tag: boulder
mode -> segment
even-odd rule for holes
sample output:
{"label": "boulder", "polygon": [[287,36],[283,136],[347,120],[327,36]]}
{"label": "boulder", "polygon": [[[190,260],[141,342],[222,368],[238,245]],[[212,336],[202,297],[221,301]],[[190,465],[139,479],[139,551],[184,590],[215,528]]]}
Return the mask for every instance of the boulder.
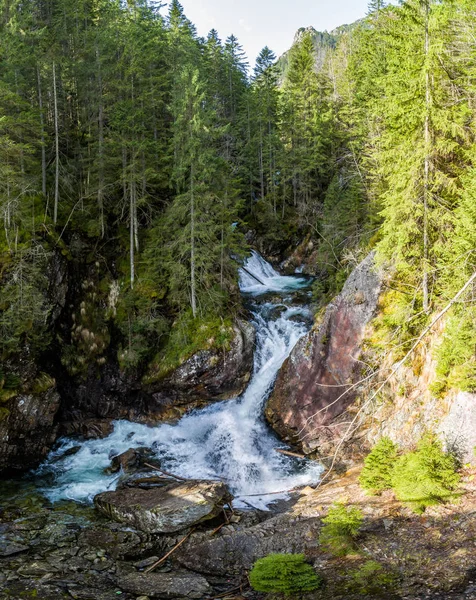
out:
{"label": "boulder", "polygon": [[319,518],[301,518],[285,513],[251,527],[239,527],[234,531],[227,532],[196,543],[192,542],[177,550],[174,557],[181,565],[196,572],[213,575],[239,575],[251,569],[256,560],[273,553],[314,553],[318,545],[320,522]]}
{"label": "boulder", "polygon": [[381,278],[374,268],[374,256],[372,252],[350,275],[340,295],[328,306],[321,324],[300,340],[278,374],[277,382],[266,407],[266,417],[274,429],[285,439],[299,446],[308,454],[316,450],[327,454],[343,429],[333,423],[355,401],[357,394],[356,388],[344,394],[360,377],[362,364],[358,361],[367,325],[375,315],[381,288]]}
{"label": "boulder", "polygon": [[106,553],[114,559],[119,560],[126,558],[138,558],[153,552],[161,553],[167,551],[167,545],[165,541],[153,539],[151,536],[144,532],[135,530],[130,527],[117,523],[110,523],[106,522],[95,526],[84,527],[80,533],[78,539],[78,546],[101,553]]}
{"label": "boulder", "polygon": [[68,378],[62,381],[61,391],[63,399],[59,434],[64,436],[79,435],[88,439],[107,436],[113,429],[112,421],[122,419],[154,425],[160,422],[177,420],[189,410],[201,407],[215,400],[228,399],[239,395],[245,388],[252,374],[255,331],[251,324],[238,319],[234,327],[234,336],[227,350],[213,349],[197,352],[176,369],[164,375],[154,371],[161,366],[152,367],[145,378],[139,378],[137,373],[122,372],[116,362],[110,360],[101,368],[99,377],[96,367],[90,369],[84,379]]}
{"label": "boulder", "polygon": [[149,598],[168,599],[202,599],[212,592],[211,588],[207,581],[201,576],[193,573],[182,571],[184,572],[164,573],[151,573],[147,574],[133,573],[118,578],[118,586],[123,590],[138,595],[143,595]]}
{"label": "boulder", "polygon": [[[111,466],[106,469],[107,473],[116,473],[122,470],[125,473],[130,473],[135,471],[143,466],[144,461],[145,459],[155,456],[152,450],[148,448],[131,448],[126,451],[112,458],[111,462]],[[157,461],[155,459],[155,463],[158,467]]]}
{"label": "boulder", "polygon": [[230,502],[232,498],[225,484],[206,481],[187,481],[149,490],[129,488],[99,494],[95,497],[94,502],[97,509],[105,515],[114,520],[148,533],[171,533],[180,531],[203,521],[214,518],[222,511],[224,504]]}
{"label": "boulder", "polygon": [[456,451],[464,463],[476,463],[476,455],[475,451],[476,447],[476,394],[466,393],[460,392],[456,397],[452,403],[448,414],[443,420],[440,425],[439,431],[447,445]]}
{"label": "boulder", "polygon": [[[249,323],[238,319],[234,327],[234,337],[227,351],[215,349],[200,351],[187,360],[170,375],[158,383],[158,397],[165,392],[168,397],[180,399],[198,397],[224,399],[239,395],[244,389],[250,378],[253,366],[253,354],[255,338],[255,328]],[[151,390],[156,386],[152,383]]]}

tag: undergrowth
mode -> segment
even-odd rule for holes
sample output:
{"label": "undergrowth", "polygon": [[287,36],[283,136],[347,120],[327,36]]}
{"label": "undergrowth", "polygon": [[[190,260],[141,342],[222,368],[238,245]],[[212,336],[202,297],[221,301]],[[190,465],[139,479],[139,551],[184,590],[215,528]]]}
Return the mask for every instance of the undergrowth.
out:
{"label": "undergrowth", "polygon": [[403,502],[408,503],[413,510],[418,513],[424,512],[427,507],[446,501],[454,500],[457,496],[456,491],[460,481],[460,476],[458,472],[458,461],[452,453],[444,452],[441,442],[432,434],[427,434],[422,438],[415,451],[403,455],[396,461],[392,476],[392,486],[398,499]]}
{"label": "undergrowth", "polygon": [[392,487],[392,473],[398,454],[398,447],[388,437],[384,437],[379,440],[370,453],[365,459],[364,463],[364,467],[361,473],[359,481],[362,488],[373,494],[377,494]]}
{"label": "undergrowth", "polygon": [[349,507],[341,502],[337,502],[330,508],[326,517],[322,519],[325,524],[321,531],[319,538],[319,542],[325,550],[336,556],[345,556],[356,551],[356,539],[363,521],[363,515],[360,509],[351,506]]}
{"label": "undergrowth", "polygon": [[285,597],[291,597],[295,595],[315,591],[322,585],[322,578],[316,574],[312,566],[306,563],[304,554],[271,554],[266,557],[259,560],[255,563],[249,577],[252,588],[256,591],[260,592],[281,594]]}

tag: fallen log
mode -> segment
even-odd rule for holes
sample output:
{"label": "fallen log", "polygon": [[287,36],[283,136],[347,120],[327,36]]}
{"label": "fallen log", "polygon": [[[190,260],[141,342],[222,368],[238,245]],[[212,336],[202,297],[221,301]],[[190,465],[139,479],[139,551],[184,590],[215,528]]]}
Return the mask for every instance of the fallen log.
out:
{"label": "fallen log", "polygon": [[250,271],[245,267],[243,265],[242,270],[254,279],[261,285],[266,286],[266,284]]}

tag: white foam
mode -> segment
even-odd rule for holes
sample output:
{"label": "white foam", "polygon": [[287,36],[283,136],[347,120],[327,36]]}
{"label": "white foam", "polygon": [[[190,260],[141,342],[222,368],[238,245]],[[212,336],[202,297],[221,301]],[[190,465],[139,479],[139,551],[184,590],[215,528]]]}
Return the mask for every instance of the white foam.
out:
{"label": "white foam", "polygon": [[292,276],[282,276],[266,261],[260,256],[257,252],[253,251],[250,258],[246,261],[245,266],[246,270],[240,269],[240,288],[242,292],[256,296],[267,293],[272,292],[295,291],[307,287],[309,283],[309,279]]}

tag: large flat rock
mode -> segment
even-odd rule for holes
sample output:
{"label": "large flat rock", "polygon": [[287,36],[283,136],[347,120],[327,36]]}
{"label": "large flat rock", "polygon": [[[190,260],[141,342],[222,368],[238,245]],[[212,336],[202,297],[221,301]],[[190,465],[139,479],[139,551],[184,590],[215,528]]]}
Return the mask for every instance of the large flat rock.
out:
{"label": "large flat rock", "polygon": [[169,485],[162,488],[145,490],[141,489],[123,489],[112,492],[107,492],[97,495],[94,500],[96,508],[105,515],[114,520],[148,533],[171,533],[180,531],[201,522],[215,517],[232,498],[225,484],[219,482],[199,481],[191,481]]}
{"label": "large flat rock", "polygon": [[211,588],[205,578],[196,574],[183,571],[184,572],[164,573],[152,573],[146,574],[134,573],[123,576],[118,579],[118,586],[123,590],[134,594],[153,598],[180,599],[184,598],[195,599],[202,599],[212,592]]}

